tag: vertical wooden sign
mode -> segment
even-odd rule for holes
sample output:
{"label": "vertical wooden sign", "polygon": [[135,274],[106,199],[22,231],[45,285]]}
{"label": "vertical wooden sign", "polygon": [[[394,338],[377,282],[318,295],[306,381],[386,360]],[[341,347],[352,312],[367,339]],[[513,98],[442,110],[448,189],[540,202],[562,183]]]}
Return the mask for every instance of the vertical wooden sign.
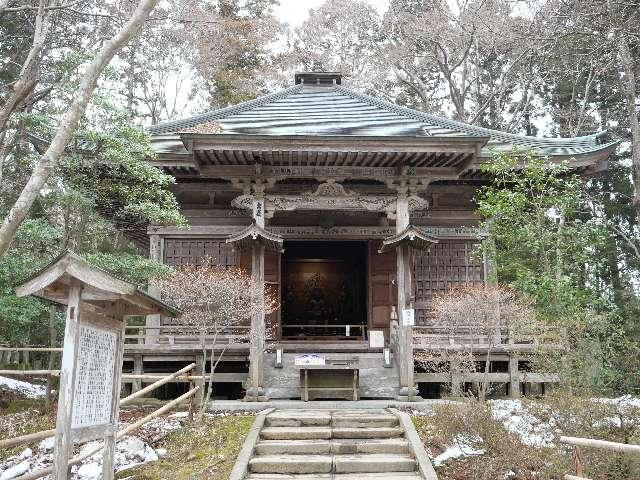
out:
{"label": "vertical wooden sign", "polygon": [[122,365],[124,322],[122,317],[118,318],[110,317],[83,310],[81,301],[82,289],[81,285],[74,285],[70,288],[60,381],[60,388],[54,448],[54,479],[59,480],[67,480],[69,472],[68,464],[74,443],[102,439],[106,442],[103,457],[103,480],[112,480],[114,475],[113,466],[119,408],[120,378]]}

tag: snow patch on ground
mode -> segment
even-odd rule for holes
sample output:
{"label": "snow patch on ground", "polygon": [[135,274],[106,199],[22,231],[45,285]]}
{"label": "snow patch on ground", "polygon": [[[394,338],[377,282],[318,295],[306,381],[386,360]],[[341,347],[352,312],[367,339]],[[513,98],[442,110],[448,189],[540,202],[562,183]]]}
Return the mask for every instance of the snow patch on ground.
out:
{"label": "snow patch on ground", "polygon": [[640,408],[640,398],[634,397],[630,395],[625,395],[620,397],[614,398],[594,398],[591,400],[598,402],[609,404],[614,404],[622,408]]}
{"label": "snow patch on ground", "polygon": [[39,444],[38,449],[40,451],[46,452],[52,450],[53,450],[55,438],[53,437],[54,436],[43,439]]}
{"label": "snow patch on ground", "polygon": [[[160,448],[156,450],[150,446],[172,431],[181,428],[182,422],[188,417],[182,412],[177,412],[180,414],[166,417],[158,417],[149,422],[141,428],[136,436],[126,436],[117,443],[114,459],[114,465],[116,472],[149,462],[157,461],[159,457],[167,453],[166,449]],[[36,454],[28,449],[0,463],[0,480],[10,480],[25,474],[51,466],[53,462],[52,450],[53,444],[53,436],[40,442]],[[98,451],[79,465],[72,467],[71,480],[96,480],[102,477],[102,451]],[[102,440],[85,443],[80,449],[80,454],[88,453],[102,444]],[[125,424],[121,423],[120,428]]]}
{"label": "snow patch on ground", "polygon": [[478,438],[470,439],[461,435],[457,435],[454,440],[454,443],[446,448],[445,451],[440,454],[433,459],[433,466],[439,466],[448,460],[462,457],[480,455],[485,453],[484,449],[474,447],[474,445],[482,443],[482,439]]}
{"label": "snow patch on ground", "polygon": [[501,422],[506,430],[511,433],[518,435],[523,443],[527,445],[539,448],[548,447],[553,447],[554,427],[551,423],[545,423],[541,421],[529,412],[520,400],[492,400],[490,402],[493,418]]}
{"label": "snow patch on ground", "polygon": [[46,396],[46,389],[44,386],[36,385],[22,381],[0,376],[0,389],[7,389],[18,393],[27,398],[40,398]]}
{"label": "snow patch on ground", "polygon": [[173,414],[169,415],[169,418],[184,418],[188,417],[189,413],[188,411],[184,411],[182,412],[177,412]]}

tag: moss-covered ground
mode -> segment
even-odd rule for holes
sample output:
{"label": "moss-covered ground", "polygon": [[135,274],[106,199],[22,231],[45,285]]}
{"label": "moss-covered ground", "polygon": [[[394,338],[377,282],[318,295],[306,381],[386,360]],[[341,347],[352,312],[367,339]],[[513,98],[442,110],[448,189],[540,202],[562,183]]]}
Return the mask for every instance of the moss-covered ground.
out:
{"label": "moss-covered ground", "polygon": [[[55,428],[55,409],[51,408],[49,411],[45,411],[43,402],[34,400],[14,400],[4,408],[0,408],[0,440],[16,437],[41,431]],[[17,446],[13,448],[0,450],[0,462],[20,452],[26,448],[30,448],[35,449],[40,441],[30,444]]]}
{"label": "moss-covered ground", "polygon": [[170,434],[157,444],[153,448],[165,448],[168,452],[156,462],[120,472],[116,478],[131,478],[137,480],[227,480],[238,454],[255,418],[248,416],[211,417],[206,416],[201,423],[188,423],[182,428]]}

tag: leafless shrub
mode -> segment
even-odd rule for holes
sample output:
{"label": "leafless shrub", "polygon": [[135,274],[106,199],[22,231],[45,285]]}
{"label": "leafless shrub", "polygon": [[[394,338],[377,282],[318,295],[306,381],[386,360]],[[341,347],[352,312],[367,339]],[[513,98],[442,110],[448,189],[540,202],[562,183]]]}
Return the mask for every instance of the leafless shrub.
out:
{"label": "leafless shrub", "polygon": [[[208,359],[210,367],[209,379],[199,414],[200,420],[213,391],[213,376],[216,368],[229,346],[235,343],[254,343],[257,337],[268,338],[267,331],[251,331],[250,320],[254,315],[265,315],[274,311],[278,305],[277,298],[262,285],[256,282],[241,269],[217,267],[210,258],[205,258],[201,266],[185,265],[178,268],[169,276],[153,279],[152,284],[161,291],[163,298],[182,310],[181,324],[197,332],[202,350],[204,369]],[[215,344],[221,344],[222,348],[219,354],[215,354],[214,348]]]}
{"label": "leafless shrub", "polygon": [[498,350],[505,352],[512,350],[516,344],[527,343],[537,344],[543,329],[534,312],[531,300],[504,286],[473,285],[454,289],[444,294],[434,297],[432,304],[432,320],[425,335],[419,336],[420,346],[416,352],[419,359],[427,371],[435,373],[447,373],[451,374],[452,394],[460,395],[459,386],[464,376],[473,373],[481,373],[478,389],[479,400],[486,399],[490,384],[488,376],[490,372],[491,356]]}

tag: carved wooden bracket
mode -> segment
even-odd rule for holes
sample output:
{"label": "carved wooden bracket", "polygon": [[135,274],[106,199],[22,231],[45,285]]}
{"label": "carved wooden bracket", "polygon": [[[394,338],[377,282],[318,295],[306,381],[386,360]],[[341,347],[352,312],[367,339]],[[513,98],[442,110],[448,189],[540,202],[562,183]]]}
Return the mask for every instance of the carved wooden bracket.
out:
{"label": "carved wooden bracket", "polygon": [[[391,216],[395,212],[397,197],[388,195],[362,195],[349,191],[342,185],[334,181],[329,181],[319,185],[315,191],[303,193],[299,195],[264,195],[266,214],[276,211],[311,210],[350,210],[384,212]],[[251,209],[254,201],[254,196],[246,193],[235,198],[232,202],[233,207],[245,209]],[[409,210],[422,210],[428,208],[428,201],[416,195],[409,195]]]}

